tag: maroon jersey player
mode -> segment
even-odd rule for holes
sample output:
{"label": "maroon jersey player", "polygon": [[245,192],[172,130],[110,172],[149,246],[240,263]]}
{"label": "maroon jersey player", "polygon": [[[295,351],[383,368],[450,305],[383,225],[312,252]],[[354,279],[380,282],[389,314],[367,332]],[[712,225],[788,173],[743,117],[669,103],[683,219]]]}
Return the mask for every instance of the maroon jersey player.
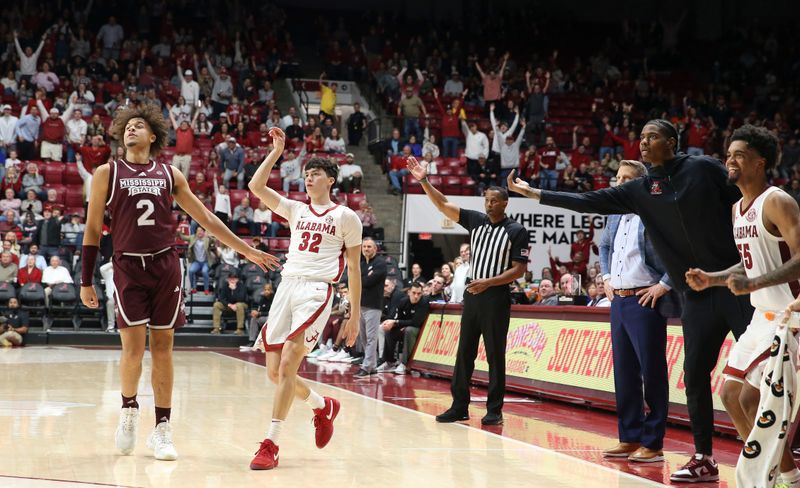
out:
{"label": "maroon jersey player", "polygon": [[156,426],[148,438],[148,444],[157,460],[173,460],[177,458],[169,423],[173,380],[172,349],[174,330],[185,323],[182,299],[182,276],[179,258],[174,246],[175,223],[171,210],[173,199],[197,222],[220,240],[261,267],[274,269],[278,263],[277,258],[252,248],[239,239],[195,197],[182,173],[165,164],[158,163],[151,158],[166,144],[167,125],[159,110],[150,104],[142,107],[125,109],[116,116],[113,127],[118,140],[124,141],[125,157],[100,166],[94,173],[82,254],[83,258],[81,300],[87,307],[98,308],[98,301],[92,282],[105,208],[110,210],[114,253],[113,260],[116,310],[122,345],[120,371],[123,405],[115,439],[118,450],[123,454],[131,454],[135,446],[139,407],[136,399],[148,327],[150,331],[150,349],[152,357],[152,384],[155,402]]}

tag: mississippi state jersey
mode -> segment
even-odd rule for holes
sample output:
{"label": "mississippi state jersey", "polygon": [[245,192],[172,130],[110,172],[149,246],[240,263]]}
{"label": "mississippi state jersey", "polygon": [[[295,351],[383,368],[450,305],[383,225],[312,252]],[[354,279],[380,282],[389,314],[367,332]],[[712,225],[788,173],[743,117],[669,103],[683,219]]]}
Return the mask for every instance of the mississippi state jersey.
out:
{"label": "mississippi state jersey", "polygon": [[155,252],[173,246],[175,241],[174,232],[176,222],[172,215],[172,204],[173,176],[169,165],[152,161],[145,165],[133,164],[121,159],[110,163],[109,189],[106,205],[111,215],[111,231],[115,253],[124,252],[145,254]]}
{"label": "mississippi state jersey", "polygon": [[326,208],[315,209],[309,204],[282,198],[275,211],[288,221],[292,233],[286,262],[281,273],[283,277],[298,277],[313,281],[337,282],[343,274],[345,263],[345,251],[347,247],[360,246],[362,238],[362,224],[353,210],[343,206],[336,205]]}
{"label": "mississippi state jersey", "polygon": [[[742,208],[742,199],[734,205],[734,216],[733,229],[735,242],[738,248],[747,278],[753,278],[774,270],[779,267],[791,257],[789,249],[783,238],[771,234],[765,227],[763,221],[763,204],[772,193],[782,191],[776,187],[769,187],[746,208]],[[751,293],[751,304],[757,309],[767,311],[782,311],[800,292],[800,283],[794,281],[788,284],[777,285],[761,289]]]}

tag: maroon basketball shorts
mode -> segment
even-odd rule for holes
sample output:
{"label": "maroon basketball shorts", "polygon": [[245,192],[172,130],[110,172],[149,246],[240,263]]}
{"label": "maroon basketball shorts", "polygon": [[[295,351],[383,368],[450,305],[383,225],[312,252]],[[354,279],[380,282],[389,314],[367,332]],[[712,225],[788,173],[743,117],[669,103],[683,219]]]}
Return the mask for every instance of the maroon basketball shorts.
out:
{"label": "maroon basketball shorts", "polygon": [[173,247],[152,254],[115,253],[113,260],[115,295],[115,304],[118,328],[146,325],[154,329],[170,329],[182,327],[186,321],[184,309],[182,287],[182,273],[178,253]]}

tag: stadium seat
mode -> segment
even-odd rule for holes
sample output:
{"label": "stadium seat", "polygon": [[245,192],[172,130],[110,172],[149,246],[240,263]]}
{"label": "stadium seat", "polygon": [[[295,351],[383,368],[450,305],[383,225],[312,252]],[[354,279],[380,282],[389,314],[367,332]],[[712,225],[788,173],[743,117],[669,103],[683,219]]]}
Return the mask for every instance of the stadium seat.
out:
{"label": "stadium seat", "polygon": [[83,190],[83,186],[67,186],[65,192],[64,205],[67,207],[82,207],[84,203]]}
{"label": "stadium seat", "polygon": [[456,195],[461,195],[461,176],[444,176],[444,183],[443,187],[445,194]]}
{"label": "stadium seat", "polygon": [[83,185],[83,181],[79,173],[77,164],[70,163],[65,165],[65,168],[63,176],[63,183],[67,185]]}
{"label": "stadium seat", "polygon": [[230,190],[230,195],[231,205],[232,209],[239,205],[242,199],[246,197],[249,198],[250,194],[248,190],[243,189],[241,190],[237,189],[235,190]]}
{"label": "stadium seat", "polygon": [[45,190],[49,190],[51,189],[56,190],[57,194],[56,202],[63,205],[65,200],[66,188],[63,184],[46,184]]}
{"label": "stadium seat", "polygon": [[350,194],[348,197],[347,204],[351,209],[356,210],[359,208],[361,201],[365,201],[367,199],[365,194],[361,193],[356,194]]}
{"label": "stadium seat", "polygon": [[45,164],[43,173],[44,179],[46,184],[63,184],[64,163],[56,162],[50,162]]}
{"label": "stadium seat", "polygon": [[268,246],[270,251],[277,252],[284,252],[288,251],[289,247],[289,239],[283,238],[270,238],[268,242]]}
{"label": "stadium seat", "polygon": [[304,203],[308,202],[308,197],[307,193],[303,192],[300,192],[290,191],[288,195],[288,199],[299,201]]}
{"label": "stadium seat", "polygon": [[477,186],[475,182],[471,177],[467,176],[461,176],[461,195],[468,196],[472,196],[476,195],[477,191]]}
{"label": "stadium seat", "polygon": [[282,190],[283,186],[282,183],[282,179],[279,171],[272,171],[268,179],[267,186],[272,189],[278,191]]}

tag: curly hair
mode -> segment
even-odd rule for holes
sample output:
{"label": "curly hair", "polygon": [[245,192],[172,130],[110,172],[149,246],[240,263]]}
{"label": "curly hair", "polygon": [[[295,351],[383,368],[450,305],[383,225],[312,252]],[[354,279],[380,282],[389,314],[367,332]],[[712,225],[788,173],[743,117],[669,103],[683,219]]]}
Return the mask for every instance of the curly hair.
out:
{"label": "curly hair", "polygon": [[744,141],[751,148],[766,160],[765,170],[769,170],[775,166],[778,158],[778,148],[779,144],[778,139],[771,131],[764,127],[758,127],[747,124],[733,131],[730,142],[739,141]]}
{"label": "curly hair", "polygon": [[157,155],[167,144],[169,127],[160,110],[157,106],[150,104],[144,104],[140,106],[130,106],[119,111],[114,118],[111,129],[112,135],[124,146],[124,136],[125,128],[129,121],[134,118],[142,118],[148,126],[150,131],[157,137],[150,147],[150,155]]}
{"label": "curly hair", "polygon": [[319,157],[315,157],[311,158],[305,166],[306,171],[317,168],[322,169],[328,176],[338,180],[339,169],[339,165],[326,158]]}

